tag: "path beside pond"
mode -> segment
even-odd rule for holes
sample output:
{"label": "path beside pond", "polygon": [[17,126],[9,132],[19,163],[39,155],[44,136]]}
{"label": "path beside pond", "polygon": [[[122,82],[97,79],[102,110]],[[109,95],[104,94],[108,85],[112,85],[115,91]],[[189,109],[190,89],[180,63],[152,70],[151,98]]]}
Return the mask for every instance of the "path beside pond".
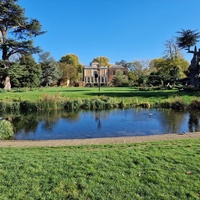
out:
{"label": "path beside pond", "polygon": [[116,144],[121,144],[136,143],[151,142],[155,141],[176,140],[183,139],[196,138],[200,138],[200,132],[196,132],[194,133],[188,133],[180,135],[181,134],[169,134],[159,135],[143,136],[125,137],[105,138],[85,139],[81,139],[61,140],[42,140],[38,141],[22,140],[12,140],[0,141],[0,147],[51,147],[68,146],[72,146],[91,145],[95,145]]}

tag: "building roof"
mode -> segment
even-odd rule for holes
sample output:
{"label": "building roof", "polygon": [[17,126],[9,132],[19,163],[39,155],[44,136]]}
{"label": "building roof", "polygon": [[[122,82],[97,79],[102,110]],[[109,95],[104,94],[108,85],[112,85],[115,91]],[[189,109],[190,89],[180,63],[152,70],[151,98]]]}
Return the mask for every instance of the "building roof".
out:
{"label": "building roof", "polygon": [[110,68],[125,68],[123,66],[114,64],[115,65],[111,65]]}

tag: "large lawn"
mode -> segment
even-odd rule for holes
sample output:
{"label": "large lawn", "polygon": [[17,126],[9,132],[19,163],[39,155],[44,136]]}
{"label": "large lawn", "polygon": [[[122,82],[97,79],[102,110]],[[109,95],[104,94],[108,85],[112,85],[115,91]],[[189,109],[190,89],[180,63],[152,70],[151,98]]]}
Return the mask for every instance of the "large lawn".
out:
{"label": "large lawn", "polygon": [[74,99],[79,98],[91,98],[99,96],[102,96],[116,98],[120,100],[124,99],[123,100],[127,102],[132,100],[137,101],[144,101],[152,103],[158,103],[164,100],[168,99],[181,98],[186,103],[192,102],[190,100],[196,99],[200,96],[198,92],[181,92],[177,90],[164,90],[144,91],[140,91],[136,88],[128,87],[102,87],[100,93],[97,87],[91,87],[93,88],[87,87],[52,87],[50,88],[46,88],[34,89],[33,91],[25,90],[20,90],[16,91],[14,90],[10,92],[4,92],[0,93],[0,100],[32,100],[30,101],[38,100],[42,98],[46,95],[50,95],[59,96],[66,98],[70,98]]}
{"label": "large lawn", "polygon": [[46,148],[0,148],[0,199],[4,200],[9,199],[41,199],[85,199],[109,199],[117,200],[128,199],[132,200],[143,199],[176,200],[200,199],[200,139],[191,139],[189,140],[183,140],[149,143],[122,145],[90,146],[74,147]]}

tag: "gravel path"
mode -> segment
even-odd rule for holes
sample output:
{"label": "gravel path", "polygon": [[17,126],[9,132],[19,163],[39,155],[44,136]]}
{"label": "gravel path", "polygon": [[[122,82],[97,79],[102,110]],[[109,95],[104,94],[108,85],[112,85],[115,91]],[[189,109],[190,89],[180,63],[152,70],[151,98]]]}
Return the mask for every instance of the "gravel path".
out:
{"label": "gravel path", "polygon": [[196,133],[176,134],[153,135],[149,136],[145,136],[125,137],[105,138],[85,139],[81,139],[61,140],[41,140],[37,141],[23,140],[0,140],[0,147],[50,147],[69,146],[73,146],[90,145],[94,145],[115,144],[122,144],[135,143],[150,142],[155,141],[176,140],[183,139],[196,138],[200,138],[200,132],[196,132]]}

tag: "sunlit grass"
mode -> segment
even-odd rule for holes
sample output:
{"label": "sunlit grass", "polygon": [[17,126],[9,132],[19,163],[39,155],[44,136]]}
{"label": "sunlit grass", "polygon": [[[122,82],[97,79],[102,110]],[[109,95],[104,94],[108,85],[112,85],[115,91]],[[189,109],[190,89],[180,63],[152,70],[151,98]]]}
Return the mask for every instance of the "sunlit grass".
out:
{"label": "sunlit grass", "polygon": [[35,89],[30,91],[29,89],[19,90],[15,90],[8,92],[4,92],[0,93],[0,100],[10,99],[11,100],[29,100],[33,101],[41,99],[41,97],[45,94],[54,95],[58,95],[58,94],[66,98],[92,98],[96,96],[104,96],[116,98],[122,98],[127,100],[128,101],[133,98],[139,100],[143,99],[147,101],[147,100],[151,102],[157,102],[167,98],[173,98],[177,96],[180,96],[187,102],[194,98],[199,96],[198,92],[192,93],[179,92],[178,90],[165,90],[145,91],[141,91],[137,89],[139,88],[125,87],[102,87],[100,92],[97,87],[91,87],[93,88],[87,87],[50,87],[48,88],[41,88]]}
{"label": "sunlit grass", "polygon": [[90,146],[76,147],[46,148],[1,148],[0,161],[0,199],[114,199],[112,200],[121,199],[165,199],[173,200],[199,199],[200,195],[200,139],[192,139],[190,140],[136,144],[122,145]]}

